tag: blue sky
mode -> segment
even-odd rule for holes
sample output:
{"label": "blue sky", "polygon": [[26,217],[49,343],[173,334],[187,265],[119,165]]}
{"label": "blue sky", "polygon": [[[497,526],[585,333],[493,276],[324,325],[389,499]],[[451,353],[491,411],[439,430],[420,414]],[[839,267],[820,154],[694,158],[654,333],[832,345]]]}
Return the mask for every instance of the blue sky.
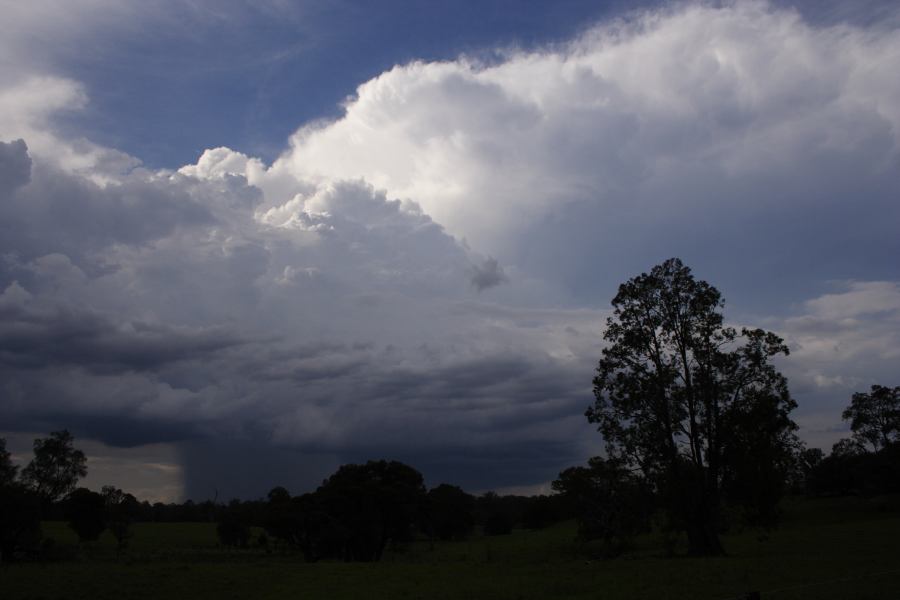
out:
{"label": "blue sky", "polygon": [[[565,0],[546,2],[528,0],[433,2],[394,0],[377,3],[344,0],[333,2],[280,2],[246,5],[240,2],[164,4],[165,9],[150,15],[148,23],[138,23],[121,30],[97,30],[89,41],[89,50],[72,48],[56,57],[58,68],[85,84],[91,91],[91,109],[71,118],[72,130],[141,158],[149,167],[176,167],[196,159],[206,147],[227,146],[271,160],[282,151],[285,138],[299,125],[315,119],[339,117],[343,101],[354,93],[358,85],[395,65],[417,60],[451,60],[463,53],[491,61],[510,48],[528,49],[565,42],[601,20],[614,18],[659,4],[651,1],[593,0]],[[881,21],[889,3],[870,1],[852,3],[817,1],[784,2],[814,23]]]}
{"label": "blue sky", "polygon": [[236,2],[176,5],[150,17],[150,27],[135,26],[122,31],[98,31],[89,52],[68,52],[59,58],[59,67],[91,89],[91,110],[72,119],[73,129],[128,152],[154,167],[176,167],[196,159],[205,148],[224,145],[272,160],[282,151],[285,138],[301,124],[315,119],[339,117],[344,99],[354,94],[359,84],[396,65],[416,60],[451,60],[464,53],[492,61],[502,49],[528,48],[565,41],[605,16],[621,13],[623,5],[635,9],[640,3],[565,0],[558,2],[514,1],[490,2],[434,2],[394,1],[384,2],[276,3],[251,6]]}
{"label": "blue sky", "polygon": [[8,4],[0,31],[0,328],[13,349],[2,355],[4,434],[23,459],[33,434],[69,426],[97,458],[91,485],[127,485],[150,497],[199,497],[219,479],[217,456],[246,461],[231,493],[254,496],[277,482],[303,489],[343,461],[385,456],[413,461],[433,483],[447,480],[470,488],[541,489],[558,471],[597,452],[600,442],[583,417],[610,300],[619,283],[674,255],[724,292],[729,322],[770,328],[786,338],[793,354],[781,365],[801,406],[795,416],[808,443],[826,448],[846,431],[839,414],[853,392],[895,378],[900,338],[900,204],[899,11],[887,2],[712,3],[538,2],[120,2],[113,0],[41,1]]}

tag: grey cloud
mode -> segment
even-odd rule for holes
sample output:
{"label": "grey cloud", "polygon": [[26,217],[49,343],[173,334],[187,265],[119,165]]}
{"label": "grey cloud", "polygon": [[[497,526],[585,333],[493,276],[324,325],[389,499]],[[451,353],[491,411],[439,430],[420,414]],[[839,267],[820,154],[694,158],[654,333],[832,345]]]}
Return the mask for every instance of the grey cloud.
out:
{"label": "grey cloud", "polygon": [[[361,86],[344,119],[306,127],[291,139],[292,148],[272,167],[222,147],[175,173],[133,169],[116,175],[87,168],[68,173],[18,142],[0,146],[0,336],[0,414],[11,427],[45,430],[66,425],[119,446],[160,440],[182,444],[189,494],[203,497],[224,478],[221,457],[244,456],[234,494],[259,495],[270,484],[308,485],[338,462],[384,456],[407,460],[433,477],[474,488],[534,483],[596,452],[600,439],[583,418],[608,305],[618,283],[675,254],[727,295],[730,317],[782,331],[794,351],[783,366],[802,405],[798,416],[812,440],[829,438],[850,392],[895,375],[897,340],[898,174],[896,48],[900,38],[892,29],[815,29],[796,15],[758,2],[686,6],[587,32],[573,43],[478,66],[464,60],[403,65]],[[857,280],[825,295],[824,280]],[[270,452],[276,482],[260,476]]]}
{"label": "grey cloud", "polygon": [[7,143],[0,141],[0,202],[6,201],[5,196],[28,183],[31,178],[31,159],[27,151],[27,146],[23,140],[19,139]]}
{"label": "grey cloud", "polygon": [[184,360],[199,360],[206,356],[247,342],[239,336],[220,328],[180,327],[136,321],[116,323],[104,314],[78,309],[57,308],[44,310],[23,306],[0,306],[0,339],[4,340],[0,354],[0,364],[7,367],[43,369],[67,365],[81,367],[96,373],[111,373],[127,370],[145,371],[158,369],[167,364]]}
{"label": "grey cloud", "polygon": [[479,264],[473,264],[471,268],[470,282],[479,292],[501,284],[507,282],[508,279],[502,267],[496,259],[489,257]]}
{"label": "grey cloud", "polygon": [[[0,334],[3,338],[4,419],[28,430],[64,426],[118,447],[159,441],[182,445],[188,479],[203,487],[216,439],[257,446],[259,457],[273,453],[272,444],[284,445],[284,465],[318,455],[330,469],[337,458],[405,453],[392,443],[402,438],[424,456],[466,452],[473,446],[498,455],[492,470],[529,443],[550,444],[554,434],[535,431],[534,424],[565,430],[569,414],[583,409],[583,387],[571,363],[549,359],[532,337],[543,335],[535,319],[522,335],[509,312],[492,316],[485,305],[454,309],[468,297],[462,283],[471,275],[470,253],[411,202],[397,202],[363,182],[337,182],[316,186],[301,181],[281,205],[262,198],[244,175],[191,173],[163,176],[135,171],[122,183],[101,187],[77,176],[42,167],[39,160],[34,179],[14,192],[18,206],[8,212],[22,230],[56,232],[56,236],[13,237],[6,243],[17,252],[0,267],[7,288],[0,300]],[[54,212],[62,183],[73,183],[69,210],[120,212],[101,227],[78,218],[59,223]],[[443,466],[447,480],[480,486],[487,477]],[[483,285],[503,275],[498,262],[489,259],[479,267]],[[161,208],[155,224],[130,228],[152,205]],[[126,203],[122,190],[139,190],[142,195]],[[493,320],[494,336],[478,325],[481,319]],[[117,232],[107,232],[111,222],[124,224]],[[23,198],[33,199],[36,205],[25,211]],[[546,457],[556,470],[565,465]]]}
{"label": "grey cloud", "polygon": [[80,259],[88,254],[98,252],[113,244],[145,244],[169,235],[177,228],[212,224],[213,218],[209,209],[195,200],[187,190],[164,178],[152,178],[138,174],[101,186],[83,177],[66,173],[54,167],[40,163],[33,165],[22,140],[5,145],[0,157],[0,187],[15,190],[0,205],[0,252],[14,252],[26,260],[56,251]]}

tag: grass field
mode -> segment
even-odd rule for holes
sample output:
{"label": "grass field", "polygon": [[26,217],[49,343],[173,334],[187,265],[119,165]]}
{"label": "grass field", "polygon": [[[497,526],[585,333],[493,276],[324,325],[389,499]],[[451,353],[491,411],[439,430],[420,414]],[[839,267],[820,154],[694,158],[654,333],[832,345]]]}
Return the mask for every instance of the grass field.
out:
{"label": "grass field", "polygon": [[[789,503],[782,527],[764,537],[754,530],[725,537],[728,557],[711,559],[662,558],[657,540],[649,536],[640,540],[633,552],[613,560],[591,560],[590,550],[574,542],[574,524],[565,524],[542,531],[515,531],[513,535],[437,544],[432,550],[427,542],[389,553],[383,562],[375,564],[324,562],[306,565],[298,555],[266,554],[260,550],[229,551],[218,548],[212,524],[138,524],[126,560],[116,560],[113,541],[108,537],[79,551],[73,559],[50,563],[13,565],[0,568],[0,599],[68,599],[215,598],[439,599],[443,598],[530,599],[551,598],[630,599],[698,599],[725,600],[756,589],[764,599],[900,599],[900,515],[876,511],[863,501],[822,499]],[[46,523],[43,530],[61,546],[75,545],[75,536],[61,523]]]}

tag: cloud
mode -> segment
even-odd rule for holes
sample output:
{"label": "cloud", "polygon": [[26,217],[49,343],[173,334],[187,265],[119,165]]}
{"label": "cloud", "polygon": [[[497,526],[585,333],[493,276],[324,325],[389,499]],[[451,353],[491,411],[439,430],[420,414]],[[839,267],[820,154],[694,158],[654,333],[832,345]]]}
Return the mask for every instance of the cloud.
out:
{"label": "cloud", "polygon": [[843,284],[844,290],[838,293],[826,294],[807,302],[806,305],[813,316],[834,322],[839,322],[843,319],[865,316],[877,316],[883,313],[889,317],[900,309],[900,289],[896,282],[883,281],[861,282],[850,281]]}
{"label": "cloud", "polygon": [[782,332],[791,349],[791,356],[783,365],[793,392],[801,400],[800,421],[805,427],[804,436],[813,443],[827,449],[847,430],[840,417],[842,409],[847,406],[853,393],[866,390],[873,384],[894,385],[897,376],[896,365],[900,357],[900,281],[849,281],[832,284],[838,289],[807,301],[799,312],[774,325]]}
{"label": "cloud", "polygon": [[79,309],[37,307],[31,295],[14,281],[0,296],[0,336],[5,341],[0,356],[0,366],[10,368],[46,368],[50,366],[77,366],[93,372],[102,372],[127,370],[142,371],[157,369],[168,363],[184,360],[203,360],[204,356],[246,342],[232,333],[213,328],[174,327],[168,325],[133,321],[114,323],[105,314]]}
{"label": "cloud", "polygon": [[[900,33],[890,28],[843,24],[813,27],[796,13],[755,1],[716,6],[688,5],[646,12],[588,30],[571,42],[528,52],[508,52],[489,64],[471,58],[400,65],[361,85],[339,120],[304,125],[273,164],[223,146],[205,151],[196,162],[173,171],[142,168],[139,159],[63,133],[58,115],[88,105],[87,90],[64,75],[26,72],[0,88],[0,334],[0,418],[19,432],[66,426],[117,447],[158,442],[179,445],[187,492],[202,498],[223,474],[210,469],[218,456],[257,453],[240,464],[244,479],[234,493],[256,496],[275,483],[258,476],[269,455],[278,473],[302,472],[291,486],[311,485],[338,462],[386,456],[410,461],[432,478],[476,488],[537,485],[598,450],[600,440],[581,415],[591,400],[590,377],[599,355],[607,303],[617,284],[670,256],[679,255],[729,297],[729,316],[782,331],[793,350],[783,365],[801,402],[800,416],[810,439],[830,439],[850,392],[893,377],[898,337],[898,162]],[[822,294],[822,282],[838,280],[837,289]]]}
{"label": "cloud", "polygon": [[471,270],[471,275],[470,279],[471,283],[478,291],[482,291],[509,281],[502,267],[495,258],[488,257],[480,264],[473,264]]}
{"label": "cloud", "polygon": [[0,191],[4,196],[11,193],[16,189],[28,183],[31,175],[31,159],[27,151],[27,147],[23,140],[19,139],[6,143],[0,141],[0,182],[4,187]]}
{"label": "cloud", "polygon": [[[587,342],[570,334],[573,325],[591,320],[591,311],[532,311],[473,301],[470,283],[476,263],[484,292],[506,276],[496,259],[485,260],[448,234],[413,202],[393,200],[364,181],[306,182],[252,170],[253,160],[227,150],[210,151],[194,166],[175,172],[132,171],[104,184],[53,166],[51,159],[30,156],[23,142],[2,148],[6,188],[12,190],[2,205],[5,259],[0,265],[0,334],[6,342],[0,357],[5,402],[3,419],[26,431],[65,426],[115,446],[162,442],[183,444],[186,478],[199,477],[204,453],[193,441],[233,439],[258,448],[262,457],[271,445],[329,457],[325,463],[385,454],[434,458],[432,477],[464,481],[466,477],[439,456],[472,444],[502,455],[512,446],[549,445],[585,403],[582,377]],[[516,284],[527,296],[529,281]],[[566,446],[575,454],[581,442]]]}
{"label": "cloud", "polygon": [[[845,25],[812,26],[796,13],[759,2],[739,2],[720,7],[695,4],[638,13],[629,18],[595,27],[565,45],[511,54],[487,65],[474,59],[400,65],[359,86],[340,120],[303,126],[291,137],[291,148],[275,162],[272,172],[307,178],[364,178],[393,197],[413,199],[446,230],[506,265],[586,294],[615,292],[592,283],[595,273],[608,272],[614,282],[672,254],[720,271],[746,254],[753,255],[752,274],[792,282],[791,296],[799,301],[813,280],[894,275],[886,259],[900,250],[886,224],[900,220],[897,202],[900,120],[900,90],[896,76],[900,30]],[[852,272],[874,255],[884,256],[862,274]],[[792,248],[793,264],[780,260],[786,246]],[[801,275],[785,272],[802,263]]]}

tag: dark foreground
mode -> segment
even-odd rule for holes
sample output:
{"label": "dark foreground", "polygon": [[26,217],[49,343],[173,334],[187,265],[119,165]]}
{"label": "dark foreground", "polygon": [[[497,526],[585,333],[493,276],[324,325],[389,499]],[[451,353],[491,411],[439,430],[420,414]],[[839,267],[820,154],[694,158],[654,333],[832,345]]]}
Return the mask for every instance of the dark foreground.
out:
{"label": "dark foreground", "polygon": [[304,563],[298,555],[252,550],[225,550],[218,547],[214,525],[203,523],[175,524],[138,524],[127,556],[118,560],[110,537],[77,550],[74,536],[62,523],[46,523],[45,533],[56,540],[60,560],[47,563],[24,563],[0,568],[0,597],[10,600],[24,598],[68,599],[181,598],[199,599],[254,598],[402,599],[475,598],[520,599],[564,598],[617,599],[700,599],[721,600],[760,590],[763,599],[900,599],[900,513],[886,510],[880,500],[823,499],[789,502],[783,527],[765,536],[754,530],[726,536],[727,557],[714,559],[666,558],[659,555],[659,540],[647,535],[628,555],[609,561],[591,559],[591,547],[574,543],[574,525],[566,524],[541,531],[516,531],[510,536],[474,537],[467,541],[439,543],[432,549],[426,541],[390,551],[382,563]]}

